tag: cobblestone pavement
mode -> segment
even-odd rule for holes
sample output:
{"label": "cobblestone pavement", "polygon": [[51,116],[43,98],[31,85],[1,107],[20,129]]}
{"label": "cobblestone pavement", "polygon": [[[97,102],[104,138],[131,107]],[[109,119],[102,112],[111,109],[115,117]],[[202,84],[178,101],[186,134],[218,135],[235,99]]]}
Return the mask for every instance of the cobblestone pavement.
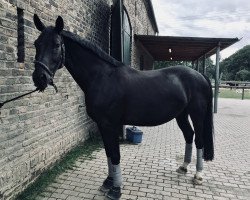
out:
{"label": "cobblestone pavement", "polygon": [[[204,164],[204,184],[201,186],[193,186],[192,179],[195,172],[195,149],[194,149],[192,162],[186,175],[179,175],[175,171],[182,162],[184,149],[184,139],[174,120],[166,124],[155,127],[147,127],[141,128],[144,132],[142,143],[138,145],[124,144],[121,145],[121,153],[122,159],[121,163],[124,182],[122,199],[192,199],[196,200],[211,199],[219,200],[240,199],[250,199],[250,100],[243,100],[219,99],[219,107],[218,114],[215,115],[215,134],[216,141],[215,160]],[[59,176],[56,183],[52,183],[50,187],[38,199],[47,200],[64,199],[68,200],[97,199],[105,199],[104,194],[97,190],[106,177],[107,173],[106,159],[104,150],[93,152],[95,159],[82,161],[78,160],[75,168]]]}

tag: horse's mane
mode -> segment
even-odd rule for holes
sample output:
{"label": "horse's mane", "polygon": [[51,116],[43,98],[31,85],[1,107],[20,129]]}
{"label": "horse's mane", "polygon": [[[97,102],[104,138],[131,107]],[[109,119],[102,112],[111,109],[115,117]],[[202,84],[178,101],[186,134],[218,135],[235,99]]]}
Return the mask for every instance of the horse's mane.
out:
{"label": "horse's mane", "polygon": [[63,31],[61,35],[70,39],[75,42],[76,42],[84,48],[86,48],[92,52],[105,61],[106,61],[111,64],[117,67],[123,65],[123,63],[115,59],[109,55],[98,46],[95,44],[85,39],[84,39],[77,35],[68,31]]}

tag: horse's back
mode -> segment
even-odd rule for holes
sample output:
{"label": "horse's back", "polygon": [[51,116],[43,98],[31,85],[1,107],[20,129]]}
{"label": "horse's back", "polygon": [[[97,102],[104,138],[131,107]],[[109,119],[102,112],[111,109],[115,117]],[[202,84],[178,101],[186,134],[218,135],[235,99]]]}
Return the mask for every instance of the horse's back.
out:
{"label": "horse's back", "polygon": [[123,71],[124,79],[121,79],[126,88],[137,93],[139,91],[159,90],[166,90],[172,92],[172,89],[176,89],[181,88],[186,90],[186,92],[198,91],[202,90],[206,90],[209,85],[205,77],[197,71],[185,66],[180,66],[178,65],[157,70],[143,71],[134,70],[134,69],[126,67],[125,74]]}
{"label": "horse's back", "polygon": [[172,67],[166,68],[162,70],[162,72],[167,74],[167,76],[171,74],[177,77],[178,79],[186,89],[187,90],[194,95],[194,93],[203,95],[207,91],[209,91],[210,85],[209,87],[209,83],[207,80],[204,76],[204,75],[193,69],[189,67],[183,66],[174,66]]}

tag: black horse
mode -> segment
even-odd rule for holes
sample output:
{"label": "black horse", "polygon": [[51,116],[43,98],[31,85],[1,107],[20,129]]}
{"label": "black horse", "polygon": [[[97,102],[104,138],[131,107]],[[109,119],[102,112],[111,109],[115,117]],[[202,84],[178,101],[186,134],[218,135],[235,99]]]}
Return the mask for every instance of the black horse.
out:
{"label": "black horse", "polygon": [[[123,130],[123,125],[153,126],[162,124],[176,118],[178,124],[183,133],[186,143],[185,156],[183,165],[176,170],[180,173],[187,173],[187,166],[191,161],[192,146],[194,133],[195,133],[195,143],[197,150],[197,163],[196,165],[197,171],[193,181],[197,184],[202,184],[202,179],[201,172],[203,168],[202,159],[207,161],[214,159],[213,136],[212,91],[211,84],[209,80],[198,72],[187,67],[181,66],[170,67],[165,69],[148,71],[139,71],[125,65],[112,58],[98,47],[72,33],[63,30],[64,24],[63,20],[60,16],[57,18],[55,27],[45,27],[36,14],[34,17],[34,22],[37,29],[42,32],[35,42],[36,51],[35,62],[35,69],[33,75],[33,80],[36,87],[42,91],[49,85],[53,85],[53,77],[56,71],[65,65],[65,66],[74,79],[85,93],[86,107],[88,115],[96,122],[100,131],[103,140],[108,162],[109,175],[103,183],[101,190],[108,191],[107,196],[112,199],[119,199],[121,195],[121,191],[122,179],[120,165],[119,135]],[[189,115],[193,123],[194,131],[189,122],[188,117]]]}

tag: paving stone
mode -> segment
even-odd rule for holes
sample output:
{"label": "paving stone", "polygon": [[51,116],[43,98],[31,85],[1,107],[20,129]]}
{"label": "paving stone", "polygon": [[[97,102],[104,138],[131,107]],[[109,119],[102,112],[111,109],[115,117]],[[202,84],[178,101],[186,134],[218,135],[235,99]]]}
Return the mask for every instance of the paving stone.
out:
{"label": "paving stone", "polygon": [[162,195],[150,193],[147,193],[146,197],[148,197],[152,199],[159,199],[159,200],[163,199],[167,199],[170,198],[165,196],[164,198]]}
{"label": "paving stone", "polygon": [[82,200],[82,198],[80,197],[73,196],[69,196],[69,198],[68,196],[66,200]]}
{"label": "paving stone", "polygon": [[225,197],[217,196],[213,196],[213,199],[218,200],[229,200],[229,198]]}
{"label": "paving stone", "polygon": [[71,196],[78,196],[79,194],[80,193],[73,190],[64,190],[63,193],[64,194]]}
{"label": "paving stone", "polygon": [[213,199],[213,197],[214,196],[203,193],[196,193],[197,198],[198,197],[202,197],[206,199]]}
{"label": "paving stone", "polygon": [[57,199],[67,199],[68,195],[60,193],[54,193],[50,196]]}

